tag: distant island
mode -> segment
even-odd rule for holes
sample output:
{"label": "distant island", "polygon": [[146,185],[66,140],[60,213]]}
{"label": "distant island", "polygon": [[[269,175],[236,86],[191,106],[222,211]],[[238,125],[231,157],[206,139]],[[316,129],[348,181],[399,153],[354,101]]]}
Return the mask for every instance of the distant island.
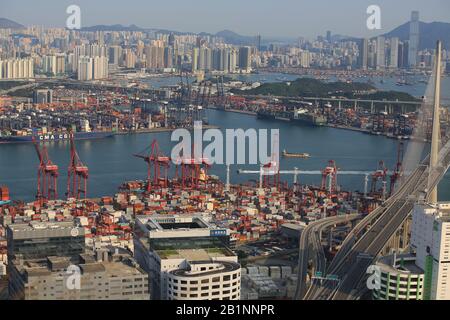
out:
{"label": "distant island", "polygon": [[311,78],[298,78],[297,80],[289,82],[273,83],[266,83],[256,88],[244,91],[235,89],[231,91],[235,94],[256,95],[268,95],[284,97],[321,97],[323,98],[335,96],[339,96],[351,99],[389,100],[412,101],[420,101],[408,93],[393,91],[380,91],[375,87],[369,84],[357,82],[352,83],[340,82],[325,82]]}

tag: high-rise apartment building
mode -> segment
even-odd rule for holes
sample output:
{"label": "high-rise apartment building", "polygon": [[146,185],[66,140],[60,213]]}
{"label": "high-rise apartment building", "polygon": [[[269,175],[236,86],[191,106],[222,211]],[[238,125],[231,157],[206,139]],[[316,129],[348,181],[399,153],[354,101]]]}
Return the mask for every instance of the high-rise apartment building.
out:
{"label": "high-rise apartment building", "polygon": [[88,81],[93,79],[93,58],[92,58],[85,56],[80,56],[78,60],[78,64],[77,71],[78,77],[76,78],[80,81]]}
{"label": "high-rise apartment building", "polygon": [[119,65],[122,55],[122,47],[120,46],[111,46],[108,51],[109,55],[108,54],[109,59],[109,63],[115,65]]}
{"label": "high-rise apartment building", "polygon": [[124,49],[123,58],[123,60],[121,66],[122,66],[129,69],[134,69],[136,66],[136,56],[132,49],[126,48],[128,49]]}
{"label": "high-rise apartment building", "polygon": [[90,57],[84,56],[79,58],[78,73],[78,80],[82,81],[97,80],[104,79],[108,77],[108,58],[104,56],[100,56]]}
{"label": "high-rise apartment building", "polygon": [[55,55],[52,55],[48,56],[43,56],[42,59],[42,72],[52,75],[56,75],[57,71],[56,70],[56,57]]}
{"label": "high-rise apartment building", "polygon": [[0,79],[23,79],[34,78],[34,62],[32,58],[28,58],[24,59],[14,59],[0,60]]}
{"label": "high-rise apartment building", "polygon": [[93,58],[93,73],[92,78],[95,80],[102,79],[106,79],[108,76],[108,58],[104,56],[97,56]]}

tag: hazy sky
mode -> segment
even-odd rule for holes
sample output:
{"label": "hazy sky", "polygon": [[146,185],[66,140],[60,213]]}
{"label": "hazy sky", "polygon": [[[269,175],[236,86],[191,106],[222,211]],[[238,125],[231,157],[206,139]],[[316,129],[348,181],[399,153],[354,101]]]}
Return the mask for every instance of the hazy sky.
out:
{"label": "hazy sky", "polygon": [[[229,29],[244,35],[254,35],[259,33],[264,36],[313,37],[331,30],[335,33],[356,36],[371,36],[389,31],[410,19],[411,10],[419,10],[422,21],[428,22],[435,21],[450,22],[450,0],[444,0],[121,0],[0,0],[0,17],[5,17],[26,25],[34,24],[63,27],[67,18],[66,9],[68,5],[75,4],[81,6],[82,18],[82,26],[89,26],[97,24],[135,24],[141,27],[160,28],[182,31],[199,32],[203,31],[213,33],[225,29]],[[382,31],[369,31],[366,27],[367,7],[373,4],[380,5],[382,12]]]}

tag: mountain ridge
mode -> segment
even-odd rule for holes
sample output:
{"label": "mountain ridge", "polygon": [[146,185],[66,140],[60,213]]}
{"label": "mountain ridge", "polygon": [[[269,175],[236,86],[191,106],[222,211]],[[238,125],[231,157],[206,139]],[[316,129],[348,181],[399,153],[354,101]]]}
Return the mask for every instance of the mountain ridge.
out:
{"label": "mountain ridge", "polygon": [[[82,28],[81,31],[88,31],[92,32],[99,31],[136,31],[149,32],[149,31],[165,33],[172,33],[177,35],[192,34],[196,34],[200,36],[217,36],[222,38],[228,43],[235,45],[254,45],[256,41],[255,36],[248,36],[239,34],[229,29],[222,30],[216,33],[202,32],[198,33],[190,32],[183,32],[157,28],[143,28],[133,24],[127,26],[120,24],[113,24],[111,25],[96,25]],[[419,22],[420,32],[419,50],[435,48],[437,40],[442,40],[444,48],[450,49],[450,23],[444,22]],[[407,22],[382,35],[388,38],[397,37],[401,40],[404,41],[409,39],[409,34],[410,22]],[[10,19],[0,17],[0,29],[10,28],[11,29],[23,29],[27,27]],[[337,35],[333,35],[333,40],[338,41],[359,39],[357,37]],[[281,41],[281,39],[288,40],[286,37],[264,37],[264,42],[274,42]]]}
{"label": "mountain ridge", "polygon": [[[428,23],[424,22],[419,22],[419,28],[420,32],[419,47],[420,50],[426,49],[430,49],[435,48],[437,41],[441,39],[444,48],[450,48],[450,23],[442,22],[432,22]],[[401,41],[409,40],[409,34],[410,22],[406,22],[398,27],[383,35],[383,36],[391,38],[394,37],[398,37]]]}

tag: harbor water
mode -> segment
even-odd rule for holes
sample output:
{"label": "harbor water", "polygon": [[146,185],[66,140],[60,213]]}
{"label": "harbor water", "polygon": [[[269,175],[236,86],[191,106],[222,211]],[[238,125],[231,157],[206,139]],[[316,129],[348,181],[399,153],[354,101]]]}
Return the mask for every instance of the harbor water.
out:
{"label": "harbor water", "polygon": [[[269,129],[280,129],[279,141],[281,150],[285,149],[291,152],[310,153],[311,159],[281,158],[281,166],[282,170],[292,170],[295,166],[301,170],[321,170],[325,168],[329,160],[335,160],[340,170],[375,171],[380,160],[385,161],[387,167],[391,170],[395,168],[398,141],[368,134],[326,127],[306,127],[285,122],[257,120],[256,116],[213,110],[207,110],[210,124],[218,126],[223,130],[240,128]],[[140,153],[152,143],[153,139],[157,139],[161,149],[165,154],[170,155],[172,148],[178,142],[171,142],[171,132],[119,135],[107,139],[76,141],[79,157],[89,168],[90,173],[88,188],[88,197],[97,197],[114,194],[122,183],[129,180],[146,179],[146,165],[143,160],[133,157],[133,154]],[[8,144],[0,145],[0,184],[9,186],[12,199],[28,201],[33,200],[36,192],[36,181],[38,165],[38,159],[32,144]],[[47,146],[49,155],[53,162],[59,165],[60,177],[58,181],[59,196],[64,197],[67,180],[67,169],[70,155],[68,142],[48,142]],[[363,190],[364,176],[338,176],[338,183],[343,189],[351,191]],[[237,169],[258,170],[258,166],[246,166],[232,165],[231,170],[231,183],[243,183],[251,180],[255,181],[259,179],[258,175],[237,175]],[[440,200],[450,200],[450,178],[448,174],[440,187]],[[320,185],[321,176],[300,176],[300,183]],[[218,176],[225,181],[226,169],[224,165],[214,165],[210,173]],[[293,176],[282,176],[283,181],[293,182]]]}
{"label": "harbor water", "polygon": [[[368,134],[326,127],[308,127],[280,121],[257,120],[255,116],[214,110],[208,110],[209,123],[219,127],[223,131],[227,129],[280,129],[279,139],[280,151],[285,150],[296,153],[310,153],[311,159],[281,158],[281,170],[291,170],[295,167],[301,170],[321,170],[325,168],[329,160],[335,160],[339,169],[347,171],[375,171],[380,160],[384,161],[389,170],[393,170],[397,160],[398,141]],[[88,197],[97,197],[114,194],[123,182],[138,179],[146,179],[146,164],[142,160],[131,156],[146,149],[154,139],[158,140],[161,150],[168,156],[176,142],[171,142],[171,132],[154,133],[119,135],[107,139],[77,141],[77,149],[82,160],[89,168],[90,173],[88,189]],[[8,185],[12,199],[28,201],[33,200],[35,195],[38,164],[38,159],[32,144],[0,144],[0,185]],[[59,194],[61,198],[65,196],[67,179],[67,169],[70,155],[68,141],[47,142],[48,152],[53,162],[59,165],[60,177],[58,181]],[[424,76],[408,79],[415,84],[406,86],[396,86],[396,78],[370,79],[379,89],[404,91],[418,97],[424,94],[426,86],[423,82]],[[300,76],[293,75],[262,73],[251,75],[234,75],[235,80],[250,82],[258,81],[263,82],[292,81]],[[362,191],[364,184],[362,176],[338,176],[338,183],[343,189],[351,191]],[[237,169],[259,170],[259,166],[244,166],[232,165],[231,170],[231,183],[257,182],[259,175],[237,175]],[[153,87],[175,84],[179,81],[179,77],[148,78],[148,83]],[[441,200],[450,200],[450,178],[448,174],[441,183],[439,195]],[[450,100],[450,77],[445,77],[442,82],[442,102],[447,105]],[[224,165],[214,165],[210,172],[225,181],[226,169]],[[300,176],[300,183],[320,185],[321,176]],[[282,180],[292,182],[293,176],[283,176]],[[366,81],[369,79],[359,78],[354,81]]]}

